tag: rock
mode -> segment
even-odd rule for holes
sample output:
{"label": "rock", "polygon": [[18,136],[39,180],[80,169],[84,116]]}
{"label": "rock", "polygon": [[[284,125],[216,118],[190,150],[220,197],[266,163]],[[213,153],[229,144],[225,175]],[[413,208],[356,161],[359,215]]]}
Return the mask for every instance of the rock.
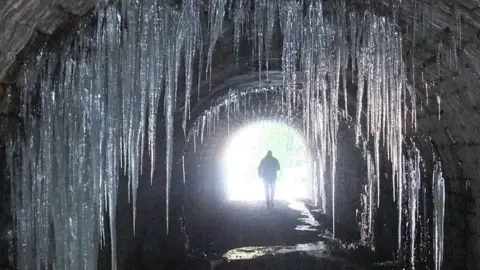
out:
{"label": "rock", "polygon": [[16,56],[25,46],[32,37],[33,33],[37,31],[50,35],[63,23],[69,20],[68,12],[78,17],[83,15],[94,6],[95,0],[59,0],[51,2],[44,0],[9,0],[0,2],[0,40],[0,83],[8,70],[16,60]]}

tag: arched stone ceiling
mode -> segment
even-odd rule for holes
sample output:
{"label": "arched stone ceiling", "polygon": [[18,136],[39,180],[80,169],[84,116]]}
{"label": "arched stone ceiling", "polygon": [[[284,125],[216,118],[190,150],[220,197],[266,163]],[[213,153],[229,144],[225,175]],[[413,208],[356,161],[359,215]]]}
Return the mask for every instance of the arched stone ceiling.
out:
{"label": "arched stone ceiling", "polygon": [[56,0],[52,1],[42,0],[7,0],[0,2],[0,38],[0,81],[5,76],[8,69],[16,60],[17,55],[27,44],[31,39],[35,40],[36,36],[41,35],[50,35],[63,24],[67,23],[73,17],[77,17],[83,15],[89,10],[93,8],[95,0]]}
{"label": "arched stone ceiling", "polygon": [[[474,201],[472,206],[467,207],[467,197],[480,198],[480,114],[480,97],[478,93],[480,74],[480,0],[448,0],[432,1],[410,0],[402,2],[399,21],[404,39],[403,51],[407,61],[408,77],[417,92],[418,102],[418,133],[431,136],[437,146],[443,161],[448,190],[447,211],[451,211],[451,217],[447,218],[449,239],[460,239],[450,241],[464,241],[464,233],[472,236],[467,243],[445,243],[445,246],[464,246],[470,252],[450,252],[446,254],[446,260],[459,256],[467,260],[469,265],[480,266],[480,224],[476,214],[480,212],[480,199]],[[19,60],[22,53],[29,54],[29,44],[34,44],[37,38],[51,35],[62,25],[86,13],[94,7],[94,0],[5,0],[0,2],[0,113],[4,113],[6,94],[6,89],[12,78],[6,75]],[[351,0],[354,4],[381,14],[390,15],[391,0]],[[424,3],[432,3],[420,16],[418,10],[422,10]]]}

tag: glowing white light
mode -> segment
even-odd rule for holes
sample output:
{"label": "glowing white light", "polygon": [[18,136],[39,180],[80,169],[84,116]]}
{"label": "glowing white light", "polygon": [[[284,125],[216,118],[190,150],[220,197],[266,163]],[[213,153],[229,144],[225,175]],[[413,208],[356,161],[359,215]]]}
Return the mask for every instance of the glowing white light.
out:
{"label": "glowing white light", "polygon": [[[226,178],[228,190],[228,196],[230,200],[243,200],[247,201],[256,200],[264,200],[265,198],[263,181],[258,175],[257,169],[260,162],[268,150],[272,151],[274,156],[279,160],[281,168],[277,178],[276,186],[275,199],[280,200],[291,200],[305,198],[309,198],[311,195],[307,170],[307,154],[305,143],[301,135],[292,128],[284,124],[264,121],[252,124],[242,129],[235,134],[233,136],[227,147],[223,157],[226,171]],[[289,141],[285,141],[285,145],[279,145],[278,137],[279,138],[294,138],[293,142]],[[269,132],[275,134],[277,138],[270,138],[265,134]],[[294,165],[292,160],[296,161]],[[278,140],[274,143],[274,139]]]}

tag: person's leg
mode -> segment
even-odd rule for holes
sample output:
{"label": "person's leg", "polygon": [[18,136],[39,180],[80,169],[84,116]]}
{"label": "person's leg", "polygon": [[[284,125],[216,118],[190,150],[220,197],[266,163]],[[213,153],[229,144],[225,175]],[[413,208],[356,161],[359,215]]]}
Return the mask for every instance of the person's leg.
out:
{"label": "person's leg", "polygon": [[268,206],[271,207],[272,205],[272,188],[271,181],[269,181],[268,184]]}
{"label": "person's leg", "polygon": [[265,200],[267,208],[269,208],[270,194],[269,189],[269,185],[268,181],[264,180],[265,197]]}
{"label": "person's leg", "polygon": [[274,179],[272,182],[271,180],[271,184],[270,186],[271,190],[270,197],[271,203],[271,207],[275,206],[274,205],[275,195],[276,182]]}

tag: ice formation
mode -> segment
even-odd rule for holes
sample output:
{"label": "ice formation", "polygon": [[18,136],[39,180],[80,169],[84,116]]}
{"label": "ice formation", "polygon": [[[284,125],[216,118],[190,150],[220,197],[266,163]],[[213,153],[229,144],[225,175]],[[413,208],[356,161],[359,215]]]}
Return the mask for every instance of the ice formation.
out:
{"label": "ice formation", "polygon": [[[357,146],[364,149],[368,172],[363,201],[366,226],[362,236],[365,244],[373,247],[373,228],[375,209],[380,203],[380,186],[391,184],[380,180],[380,161],[384,151],[391,163],[393,196],[398,205],[398,246],[402,248],[404,220],[404,201],[408,200],[411,264],[415,264],[415,241],[418,215],[420,183],[418,150],[411,156],[405,156],[405,135],[416,126],[416,112],[415,77],[411,86],[407,79],[402,39],[398,26],[400,1],[392,1],[391,14],[380,16],[368,9],[358,10],[348,7],[345,1],[339,1],[334,8],[320,1],[275,1],[255,0],[253,14],[248,1],[211,0],[206,8],[197,0],[186,0],[176,5],[161,0],[121,1],[99,1],[96,10],[96,25],[93,30],[87,19],[74,37],[64,39],[62,49],[40,51],[24,74],[22,115],[24,119],[25,136],[14,136],[8,143],[9,162],[16,231],[19,269],[40,269],[52,265],[56,269],[95,269],[99,243],[106,242],[105,226],[109,226],[112,258],[112,269],[116,269],[115,213],[119,173],[123,170],[128,173],[130,198],[135,219],[137,190],[142,158],[146,153],[150,157],[151,167],[155,165],[155,138],[159,116],[165,119],[166,149],[166,221],[168,233],[169,208],[174,129],[174,112],[178,110],[180,79],[184,80],[184,90],[182,127],[196,147],[218,127],[221,110],[227,110],[227,116],[249,112],[249,91],[265,91],[266,102],[275,102],[288,119],[297,108],[302,108],[304,129],[308,144],[317,147],[314,169],[316,202],[326,211],[325,181],[331,182],[331,214],[335,222],[335,177],[337,153],[337,133],[341,115],[354,117]],[[271,69],[269,60],[274,54],[273,48],[275,31],[280,31],[281,43],[282,87],[264,88],[260,79],[258,87],[250,89],[231,89],[228,98],[212,105],[191,124],[191,104],[196,76],[198,98],[202,79],[211,80],[216,45],[223,37],[226,13],[233,24],[233,51],[238,62],[243,35],[253,39],[251,56],[261,79],[263,71]],[[433,178],[434,210],[435,268],[440,269],[443,253],[444,184],[440,165],[436,163]],[[415,14],[422,13],[423,27],[428,24],[423,6],[415,1]],[[347,83],[357,84],[356,97],[349,97]],[[201,19],[204,7],[208,12],[206,23]],[[39,105],[31,98],[36,92],[39,98]],[[421,78],[427,92],[430,83]],[[356,102],[354,113],[348,107]],[[328,170],[331,179],[324,179]],[[143,152],[145,142],[149,153]]]}

